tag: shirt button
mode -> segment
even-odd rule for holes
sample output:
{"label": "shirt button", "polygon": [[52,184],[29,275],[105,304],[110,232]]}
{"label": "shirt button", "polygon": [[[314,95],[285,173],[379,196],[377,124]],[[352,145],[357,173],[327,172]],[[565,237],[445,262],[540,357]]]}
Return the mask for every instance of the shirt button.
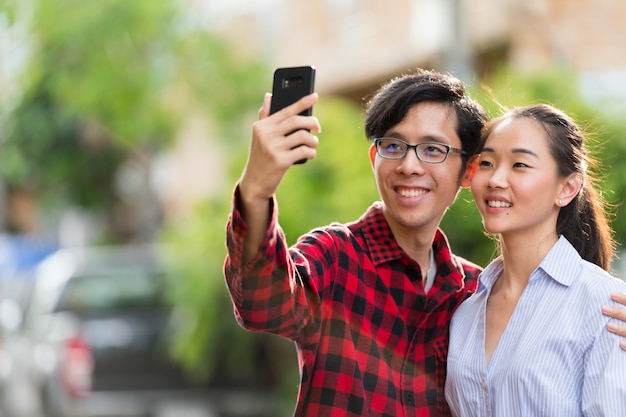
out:
{"label": "shirt button", "polygon": [[482,381],[481,382],[481,387],[485,390],[487,390],[487,385],[485,380],[484,380]]}

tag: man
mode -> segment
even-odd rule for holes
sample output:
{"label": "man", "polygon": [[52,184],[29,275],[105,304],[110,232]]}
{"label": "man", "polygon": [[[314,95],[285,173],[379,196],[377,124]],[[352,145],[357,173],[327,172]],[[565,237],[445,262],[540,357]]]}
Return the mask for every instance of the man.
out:
{"label": "man", "polygon": [[227,231],[228,256],[223,268],[239,324],[249,330],[273,333],[294,340],[302,373],[295,416],[445,416],[450,414],[444,395],[449,320],[456,307],[475,289],[480,267],[452,253],[439,224],[446,210],[453,203],[461,186],[468,186],[475,168],[477,147],[486,116],[479,104],[469,98],[461,81],[449,75],[423,70],[394,79],[380,89],[368,105],[365,123],[366,136],[372,143],[369,154],[380,197],[355,223],[330,225],[307,233],[290,249],[279,226],[275,193],[285,173],[297,160],[314,158],[321,128],[316,118],[297,115],[317,102],[317,95],[309,95],[288,108],[269,116],[270,98],[267,94],[254,127],[248,163],[236,188]]}

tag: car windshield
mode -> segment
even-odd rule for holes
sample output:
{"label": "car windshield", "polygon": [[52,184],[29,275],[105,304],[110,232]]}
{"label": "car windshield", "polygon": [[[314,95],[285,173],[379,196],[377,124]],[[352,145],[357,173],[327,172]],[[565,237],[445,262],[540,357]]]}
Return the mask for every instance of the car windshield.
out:
{"label": "car windshield", "polygon": [[131,271],[122,273],[83,276],[74,278],[69,281],[57,306],[57,311],[65,310],[74,311],[92,311],[96,312],[117,309],[137,309],[161,307],[163,303],[161,284],[163,279],[160,275],[144,272]]}

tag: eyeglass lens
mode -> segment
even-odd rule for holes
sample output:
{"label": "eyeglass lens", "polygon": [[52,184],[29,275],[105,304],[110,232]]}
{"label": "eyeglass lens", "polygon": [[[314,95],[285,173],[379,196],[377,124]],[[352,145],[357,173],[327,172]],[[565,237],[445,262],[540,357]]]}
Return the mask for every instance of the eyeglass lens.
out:
{"label": "eyeglass lens", "polygon": [[424,162],[439,163],[444,161],[449,151],[449,148],[443,144],[433,143],[421,143],[417,145],[410,145],[402,140],[382,138],[383,139],[377,139],[377,150],[380,155],[381,156],[388,159],[399,159],[404,158],[410,148],[415,148],[418,158]]}

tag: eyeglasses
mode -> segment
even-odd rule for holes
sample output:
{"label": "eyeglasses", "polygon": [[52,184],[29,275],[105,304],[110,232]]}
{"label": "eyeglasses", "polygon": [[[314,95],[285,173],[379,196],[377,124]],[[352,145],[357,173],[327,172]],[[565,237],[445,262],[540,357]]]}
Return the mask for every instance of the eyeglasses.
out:
{"label": "eyeglasses", "polygon": [[378,155],[383,158],[393,160],[403,159],[407,154],[410,148],[414,148],[417,156],[420,161],[433,164],[438,164],[444,162],[450,152],[465,155],[467,154],[461,149],[455,148],[448,145],[436,142],[426,142],[415,145],[411,145],[403,140],[392,138],[374,138],[374,143]]}

